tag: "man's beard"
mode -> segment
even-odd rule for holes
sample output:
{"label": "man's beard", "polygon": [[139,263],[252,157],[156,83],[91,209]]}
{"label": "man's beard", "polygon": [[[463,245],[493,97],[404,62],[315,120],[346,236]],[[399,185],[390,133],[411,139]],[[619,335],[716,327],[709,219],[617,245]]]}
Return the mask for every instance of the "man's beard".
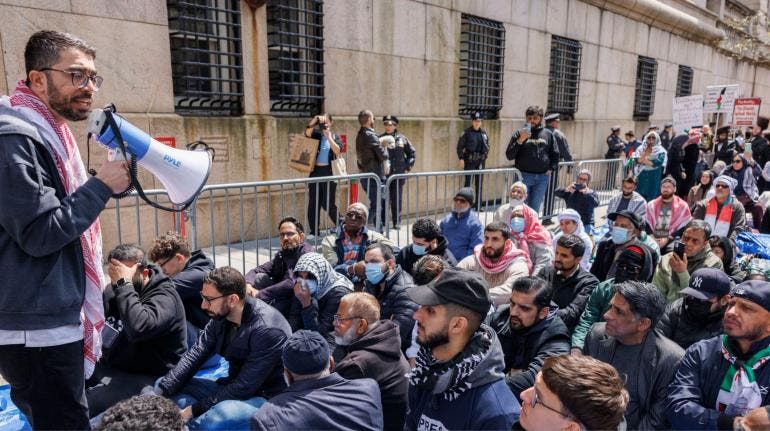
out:
{"label": "man's beard", "polygon": [[90,113],[90,109],[85,111],[79,110],[72,109],[72,103],[77,100],[85,99],[89,101],[93,101],[93,95],[89,93],[85,93],[81,95],[73,97],[69,97],[63,96],[49,80],[47,88],[49,99],[49,104],[51,109],[61,116],[71,121],[81,121],[87,119]]}
{"label": "man's beard", "polygon": [[448,328],[444,328],[441,332],[439,332],[432,334],[425,334],[425,340],[420,340],[420,337],[416,338],[419,345],[429,350],[449,343]]}
{"label": "man's beard", "polygon": [[622,193],[622,196],[625,198],[629,198],[633,195],[633,191],[632,191],[627,194],[626,193],[624,190]]}
{"label": "man's beard", "polygon": [[[503,255],[504,249],[495,249],[492,247],[485,247],[484,246],[483,251],[486,257],[490,259],[498,259]],[[489,253],[490,250],[492,254]]]}
{"label": "man's beard", "polygon": [[661,197],[664,199],[669,199],[673,197],[674,193],[667,193],[661,192]]}
{"label": "man's beard", "polygon": [[281,249],[286,252],[290,252],[295,250],[297,249],[299,245],[297,242],[291,241],[286,241],[281,245]]}
{"label": "man's beard", "polygon": [[355,330],[355,326],[350,325],[352,326],[340,336],[335,335],[334,338],[336,345],[343,346],[348,346],[357,340],[357,335]]}

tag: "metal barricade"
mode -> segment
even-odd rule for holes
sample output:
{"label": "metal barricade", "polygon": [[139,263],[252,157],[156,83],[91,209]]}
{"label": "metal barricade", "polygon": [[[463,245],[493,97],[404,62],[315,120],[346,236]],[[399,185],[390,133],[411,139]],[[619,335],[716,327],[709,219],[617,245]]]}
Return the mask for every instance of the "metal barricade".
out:
{"label": "metal barricade", "polygon": [[585,169],[591,172],[591,180],[590,187],[596,191],[599,196],[599,206],[607,205],[612,198],[620,194],[624,172],[625,159],[606,159],[586,160],[578,162],[578,171]]}
{"label": "metal barricade", "polygon": [[570,162],[559,162],[558,171],[554,174],[552,173],[548,188],[544,200],[542,211],[541,220],[551,219],[567,208],[564,199],[556,199],[554,194],[556,189],[566,187],[574,181],[577,174],[577,162],[572,161]]}

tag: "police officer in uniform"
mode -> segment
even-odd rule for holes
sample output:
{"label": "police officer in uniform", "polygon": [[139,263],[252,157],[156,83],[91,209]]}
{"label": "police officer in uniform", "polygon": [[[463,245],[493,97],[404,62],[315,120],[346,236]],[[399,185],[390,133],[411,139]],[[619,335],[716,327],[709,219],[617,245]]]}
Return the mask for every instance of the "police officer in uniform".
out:
{"label": "police officer in uniform", "polygon": [[[573,160],[567,138],[562,131],[558,129],[560,122],[560,118],[559,113],[550,113],[543,118],[547,129],[551,131],[558,146],[559,152],[559,162],[569,162]],[[553,196],[559,178],[558,171],[550,176],[549,184],[544,203],[544,215],[548,215],[552,214],[554,197]],[[550,218],[543,221],[546,225],[551,224],[552,220]]]}
{"label": "police officer in uniform", "polygon": [[[395,174],[401,174],[409,172],[414,166],[416,155],[416,150],[406,136],[399,132],[397,128],[399,121],[397,117],[393,115],[385,115],[382,120],[385,132],[379,135],[380,138],[387,136],[392,136],[394,142],[388,145],[387,149],[391,163],[388,177]],[[400,223],[400,217],[402,197],[403,190],[406,179],[402,178],[390,183],[389,192],[389,199],[391,211],[393,227],[397,229]],[[383,222],[385,219],[385,204],[383,195],[383,201],[381,207],[381,215]]]}
{"label": "police officer in uniform", "polygon": [[[483,117],[481,113],[477,112],[471,115],[471,127],[467,128],[458,141],[457,150],[458,157],[462,162],[464,170],[473,170],[484,169],[485,162],[490,148],[488,133],[481,127]],[[464,187],[469,187],[473,178],[475,188],[476,204],[476,210],[479,211],[483,200],[481,191],[482,183],[482,175],[465,175]]]}

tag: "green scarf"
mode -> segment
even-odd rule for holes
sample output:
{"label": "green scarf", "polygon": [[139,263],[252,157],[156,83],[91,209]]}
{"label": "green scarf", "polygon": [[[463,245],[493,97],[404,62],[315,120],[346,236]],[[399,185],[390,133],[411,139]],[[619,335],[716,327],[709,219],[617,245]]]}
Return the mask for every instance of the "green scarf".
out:
{"label": "green scarf", "polygon": [[723,335],[721,351],[723,356],[730,364],[721,384],[715,407],[719,412],[735,416],[741,416],[754,408],[761,406],[762,402],[762,395],[756,380],[755,371],[770,360],[770,345],[752,355],[747,361],[743,362],[731,351],[727,335]]}

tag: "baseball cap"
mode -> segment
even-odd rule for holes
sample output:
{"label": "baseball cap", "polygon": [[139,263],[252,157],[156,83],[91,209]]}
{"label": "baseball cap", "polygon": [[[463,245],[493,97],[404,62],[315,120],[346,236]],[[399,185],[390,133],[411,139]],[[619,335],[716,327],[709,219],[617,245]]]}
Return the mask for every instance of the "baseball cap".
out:
{"label": "baseball cap", "polygon": [[412,300],[418,304],[426,306],[433,305],[442,305],[453,303],[467,308],[485,316],[490,309],[492,302],[489,296],[487,284],[477,273],[473,272],[454,269],[445,269],[438,278],[426,285],[418,286],[407,289],[407,293]]}
{"label": "baseball cap", "polygon": [[766,310],[770,312],[770,282],[758,280],[750,280],[742,283],[733,288],[730,293],[733,297],[742,298],[758,304]]}
{"label": "baseball cap", "polygon": [[633,225],[638,229],[642,226],[643,221],[639,216],[639,215],[629,210],[623,210],[616,212],[611,213],[606,217],[610,220],[614,222],[618,216],[624,217],[630,220]]}
{"label": "baseball cap", "polygon": [[708,300],[714,297],[720,297],[729,293],[733,283],[729,276],[720,269],[712,268],[700,268],[692,273],[688,287],[681,290],[681,294],[690,296],[702,300]]}

